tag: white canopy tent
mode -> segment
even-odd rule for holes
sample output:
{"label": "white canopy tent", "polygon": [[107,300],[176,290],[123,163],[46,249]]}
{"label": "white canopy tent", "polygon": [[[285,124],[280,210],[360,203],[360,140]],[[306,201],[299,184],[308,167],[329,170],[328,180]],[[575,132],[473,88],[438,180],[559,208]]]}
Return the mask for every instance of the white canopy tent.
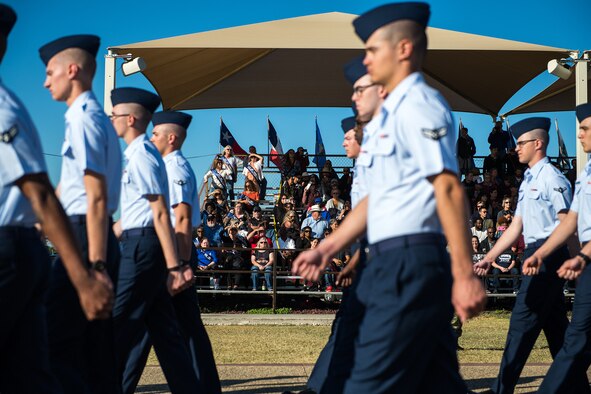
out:
{"label": "white canopy tent", "polygon": [[[363,43],[356,37],[351,22],[357,15],[334,12],[323,14],[292,18],[110,47],[107,57],[105,103],[110,103],[109,93],[115,84],[115,57],[143,58],[147,66],[143,73],[161,97],[165,109],[184,110],[214,108],[259,107],[350,107],[351,88],[343,77],[342,68],[345,63],[363,51]],[[543,71],[548,61],[568,54],[569,50],[428,27],[429,48],[424,71],[430,84],[442,92],[454,110],[487,114],[495,117],[506,101],[528,82]]]}

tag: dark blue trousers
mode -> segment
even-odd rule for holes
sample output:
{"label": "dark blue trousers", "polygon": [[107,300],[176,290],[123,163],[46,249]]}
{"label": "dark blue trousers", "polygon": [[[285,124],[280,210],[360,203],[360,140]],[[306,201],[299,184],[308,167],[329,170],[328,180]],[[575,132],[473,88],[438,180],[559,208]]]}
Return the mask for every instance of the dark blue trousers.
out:
{"label": "dark blue trousers", "polygon": [[331,334],[326,345],[321,352],[317,360],[307,383],[307,387],[319,393],[326,381],[331,386],[342,386],[344,382],[349,375],[353,364],[354,356],[354,342],[358,332],[358,317],[363,314],[364,307],[359,301],[357,297],[357,290],[358,284],[361,279],[365,265],[365,254],[362,249],[359,262],[356,268],[356,277],[351,287],[344,289],[341,305],[335,316],[331,329]]}
{"label": "dark blue trousers", "polygon": [[186,345],[166,286],[167,272],[163,253],[157,236],[153,228],[145,228],[130,237],[125,231],[122,238],[122,256],[114,312],[116,360],[118,373],[122,381],[127,378],[125,372],[129,364],[129,360],[141,360],[143,351],[142,342],[147,331],[153,344],[161,366],[172,393],[191,393],[198,392],[199,382],[193,369],[190,352]]}
{"label": "dark blue trousers", "polygon": [[[200,387],[195,388],[194,393],[221,393],[221,387],[210,341],[201,319],[196,289],[192,287],[173,297],[172,302],[184,338],[191,354],[193,368],[200,382]],[[134,393],[146,363],[152,343],[147,332],[139,345],[142,350],[133,351],[127,363],[123,379],[123,390],[125,394],[130,394]]]}
{"label": "dark blue trousers", "polygon": [[538,392],[543,393],[590,393],[589,384],[578,388],[571,384],[585,374],[591,363],[591,269],[587,266],[578,280],[574,302],[572,319],[566,331],[564,342],[562,347],[556,356]]}
{"label": "dark blue trousers", "polygon": [[[120,389],[114,365],[113,330],[113,323],[112,319],[89,322],[82,311],[77,294],[68,277],[61,259],[57,258],[51,266],[50,283],[46,298],[49,344],[51,368],[66,393],[119,393]],[[107,256],[107,271],[116,286],[120,255],[117,241],[109,225]],[[75,216],[70,218],[75,235],[84,257],[88,257],[88,243],[85,216]]]}
{"label": "dark blue trousers", "polygon": [[[454,335],[449,324],[453,314],[451,303],[451,277],[449,257],[445,249],[443,237],[439,236],[436,242],[421,244],[409,244],[386,250],[372,251],[357,290],[358,297],[365,310],[357,317],[359,330],[354,346],[354,363],[350,374],[343,386],[331,384],[332,369],[321,393],[466,393],[467,389],[459,374]],[[335,346],[333,360],[337,359]]]}
{"label": "dark blue trousers", "polygon": [[[569,256],[567,248],[562,247],[549,256],[544,262],[538,275],[523,277],[511,316],[510,325],[500,368],[499,374],[491,389],[497,394],[513,392],[523,368],[540,333],[543,329],[552,357],[556,357],[564,342],[564,337],[568,324],[564,296],[562,292],[564,281],[557,276],[556,271]],[[586,375],[583,371],[569,382],[575,393],[588,393],[589,385]],[[532,255],[536,248],[525,249],[524,260]]]}
{"label": "dark blue trousers", "polygon": [[44,298],[49,275],[50,261],[47,251],[41,242],[37,231],[31,228],[13,227],[0,227],[0,310],[2,314],[0,321],[0,392],[5,394],[20,393],[61,393],[58,382],[51,373],[49,361]]}

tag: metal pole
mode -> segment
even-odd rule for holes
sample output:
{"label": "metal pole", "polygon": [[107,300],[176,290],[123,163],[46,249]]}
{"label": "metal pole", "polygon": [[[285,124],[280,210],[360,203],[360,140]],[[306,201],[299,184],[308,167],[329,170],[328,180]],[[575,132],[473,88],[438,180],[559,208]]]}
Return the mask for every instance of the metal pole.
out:
{"label": "metal pole", "polygon": [[[589,52],[583,52],[582,57],[577,60],[575,68],[576,88],[576,105],[584,104],[588,102],[588,76]],[[577,173],[580,173],[584,168],[588,160],[588,156],[584,151],[581,144],[577,139],[576,147],[577,169]],[[578,135],[579,123],[575,117],[576,123],[575,135]]]}
{"label": "metal pole", "polygon": [[112,105],[110,96],[113,89],[115,89],[116,65],[116,57],[114,57],[111,50],[108,50],[108,53],[105,57],[105,74],[104,97],[104,110],[106,114],[111,114],[112,110]]}
{"label": "metal pole", "polygon": [[[277,275],[277,267],[278,259],[275,259],[275,261],[273,265],[272,276],[273,289],[272,292],[272,309],[273,315],[276,311],[276,307],[277,289],[276,277]],[[275,253],[274,251],[271,253]]]}

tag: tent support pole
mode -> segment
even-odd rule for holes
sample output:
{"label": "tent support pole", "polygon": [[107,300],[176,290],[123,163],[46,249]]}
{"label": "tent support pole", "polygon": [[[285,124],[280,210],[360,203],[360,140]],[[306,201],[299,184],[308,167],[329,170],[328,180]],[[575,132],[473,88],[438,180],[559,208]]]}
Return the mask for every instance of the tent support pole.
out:
{"label": "tent support pole", "polygon": [[105,57],[105,75],[104,82],[105,80],[104,91],[104,110],[109,116],[112,111],[112,105],[110,97],[111,91],[115,88],[116,66],[116,57],[113,55],[110,49]]}

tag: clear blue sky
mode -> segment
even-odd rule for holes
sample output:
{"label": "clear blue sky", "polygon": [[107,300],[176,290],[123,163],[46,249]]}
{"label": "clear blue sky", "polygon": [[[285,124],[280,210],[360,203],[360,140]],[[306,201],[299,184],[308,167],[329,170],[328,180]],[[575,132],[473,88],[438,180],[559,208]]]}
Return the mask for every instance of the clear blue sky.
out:
{"label": "clear blue sky", "polygon": [[[83,33],[98,34],[102,40],[94,89],[100,101],[103,96],[104,55],[107,47],[117,45],[277,19],[334,11],[359,14],[385,1],[324,0],[286,1],[199,1],[191,0],[162,2],[153,0],[135,1],[107,0],[82,2],[71,0],[48,1],[44,0],[4,0],[18,13],[18,21],[9,38],[8,51],[0,68],[0,76],[5,84],[19,95],[30,111],[40,133],[51,178],[55,183],[59,177],[60,159],[52,154],[59,154],[64,132],[63,116],[66,109],[65,104],[54,102],[43,87],[44,67],[38,55],[38,48],[47,42],[64,35]],[[544,0],[505,1],[438,0],[430,2],[432,9],[430,26],[569,49],[591,49],[591,25],[588,21],[591,11],[591,1],[559,2]],[[209,156],[191,160],[198,177],[205,172],[211,160],[211,154],[218,152],[219,120],[221,115],[243,149],[254,144],[262,154],[267,150],[266,115],[270,116],[285,150],[301,145],[314,152],[314,116],[317,115],[327,152],[342,153],[340,119],[350,115],[350,110],[343,108],[265,108],[261,109],[209,110],[191,111],[194,118],[184,150],[186,156]],[[490,116],[456,113],[469,129],[477,144],[477,154],[484,155],[488,153],[486,138],[492,126]],[[545,114],[558,120],[570,154],[575,153],[575,112]],[[544,73],[523,89],[503,109],[509,110],[534,95],[556,79]],[[118,86],[150,87],[142,74],[125,78],[118,74]],[[553,129],[549,154],[555,155],[557,151],[555,134]],[[509,119],[513,124],[524,116],[514,116]]]}

